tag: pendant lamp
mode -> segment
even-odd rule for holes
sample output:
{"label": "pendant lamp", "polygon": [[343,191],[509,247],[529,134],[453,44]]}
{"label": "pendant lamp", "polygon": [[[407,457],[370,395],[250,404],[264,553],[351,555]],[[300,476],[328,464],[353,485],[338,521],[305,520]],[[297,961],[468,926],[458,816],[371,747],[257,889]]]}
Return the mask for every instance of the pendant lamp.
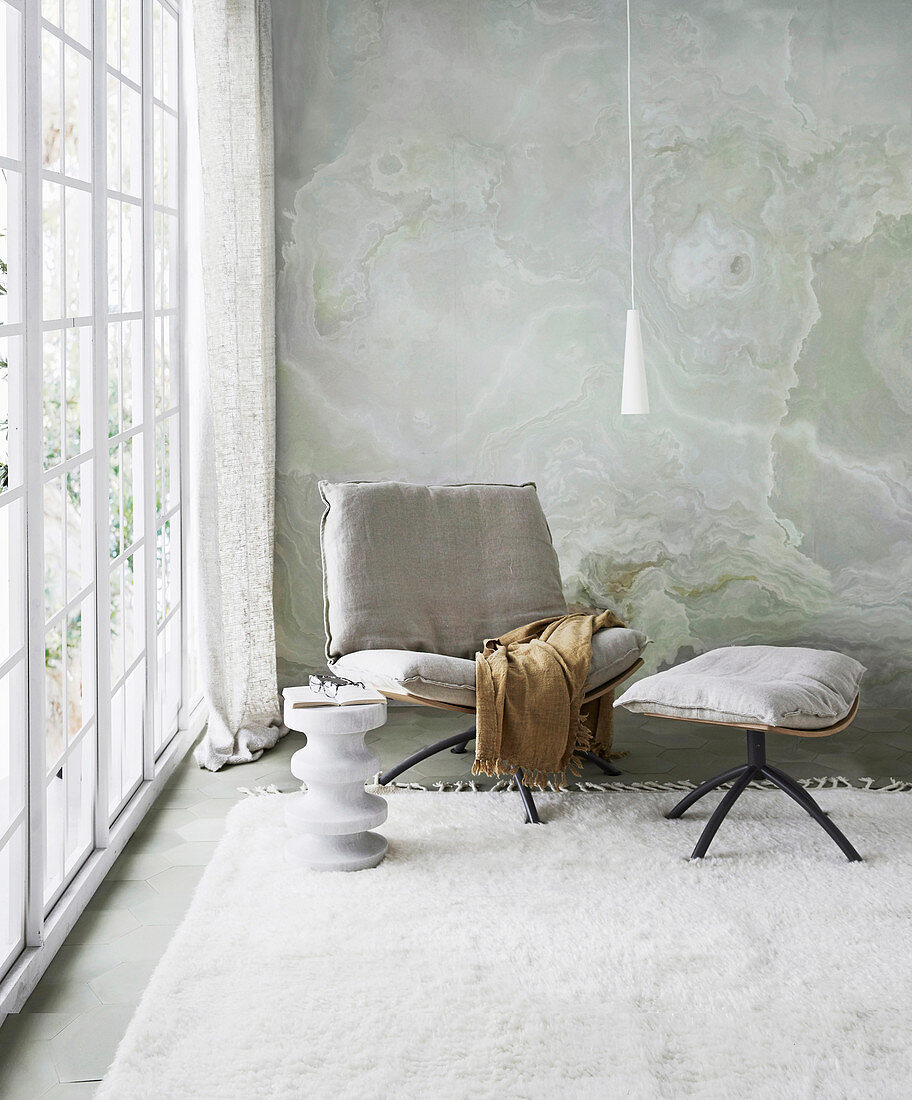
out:
{"label": "pendant lamp", "polygon": [[635,300],[634,256],[633,160],[632,116],[631,99],[631,31],[630,0],[627,0],[627,100],[629,171],[630,268],[631,307],[627,312],[626,332],[621,407],[621,414],[649,414],[649,403],[639,315]]}

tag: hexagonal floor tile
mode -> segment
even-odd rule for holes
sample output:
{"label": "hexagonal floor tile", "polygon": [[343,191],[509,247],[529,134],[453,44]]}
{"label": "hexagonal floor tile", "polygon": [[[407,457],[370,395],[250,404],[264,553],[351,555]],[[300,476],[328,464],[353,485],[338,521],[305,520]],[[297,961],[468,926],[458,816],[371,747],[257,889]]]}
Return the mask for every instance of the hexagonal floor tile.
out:
{"label": "hexagonal floor tile", "polygon": [[133,1005],[103,1005],[86,1013],[65,1028],[49,1042],[59,1081],[75,1081],[100,1080],[113,1059],[116,1048],[123,1035],[133,1011]]}
{"label": "hexagonal floor tile", "polygon": [[139,923],[129,910],[125,908],[113,909],[86,909],[66,938],[67,944],[107,944],[139,926]]}
{"label": "hexagonal floor tile", "polygon": [[176,894],[189,899],[198,884],[203,872],[203,868],[196,865],[180,865],[172,866],[148,879],[150,887],[157,893],[164,894]]}
{"label": "hexagonal floor tile", "polygon": [[212,841],[219,841],[225,833],[225,824],[222,818],[192,818],[189,822],[179,827],[177,831],[183,842]]}
{"label": "hexagonal floor tile", "polygon": [[0,1062],[3,1066],[3,1072],[0,1078],[0,1100],[30,1100],[41,1095],[59,1081],[51,1054],[49,1041],[8,1043],[3,1040],[4,1031],[0,1028]]}
{"label": "hexagonal floor tile", "polygon": [[89,983],[94,993],[103,1004],[122,1004],[133,1005],[137,1004],[159,960],[154,958],[121,963],[93,979]]}

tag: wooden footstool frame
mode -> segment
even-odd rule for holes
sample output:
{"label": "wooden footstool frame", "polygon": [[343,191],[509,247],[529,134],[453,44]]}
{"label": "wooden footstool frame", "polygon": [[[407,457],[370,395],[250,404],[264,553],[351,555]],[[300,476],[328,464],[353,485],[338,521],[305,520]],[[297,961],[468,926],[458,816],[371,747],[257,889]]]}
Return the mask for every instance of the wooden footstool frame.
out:
{"label": "wooden footstool frame", "polygon": [[[690,858],[699,859],[704,857],[722,822],[752,780],[766,779],[788,795],[812,817],[834,841],[850,861],[861,861],[862,857],[850,842],[808,792],[790,776],[766,761],[766,733],[774,733],[803,737],[824,737],[840,732],[849,726],[857,714],[859,699],[857,695],[850,711],[840,722],[818,730],[799,730],[786,727],[757,724],[739,724],[736,728],[745,729],[747,740],[747,763],[724,772],[706,781],[682,798],[665,816],[670,819],[677,819],[705,795],[728,782],[734,781],[707,822]],[[657,714],[653,712],[649,716],[682,721],[699,721],[694,719]],[[730,725],[719,721],[706,720],[700,724]]]}

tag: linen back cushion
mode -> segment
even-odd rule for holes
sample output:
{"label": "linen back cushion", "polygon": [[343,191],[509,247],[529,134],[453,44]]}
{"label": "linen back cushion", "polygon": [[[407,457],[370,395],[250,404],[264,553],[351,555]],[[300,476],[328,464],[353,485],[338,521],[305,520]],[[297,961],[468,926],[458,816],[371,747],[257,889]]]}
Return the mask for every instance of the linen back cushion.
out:
{"label": "linen back cushion", "polygon": [[328,659],[361,650],[398,649],[472,658],[485,639],[545,616],[563,614],[566,609],[556,555],[534,485],[484,485],[422,486],[394,482],[321,484],[319,489],[326,505],[321,530],[324,585],[324,610]]}

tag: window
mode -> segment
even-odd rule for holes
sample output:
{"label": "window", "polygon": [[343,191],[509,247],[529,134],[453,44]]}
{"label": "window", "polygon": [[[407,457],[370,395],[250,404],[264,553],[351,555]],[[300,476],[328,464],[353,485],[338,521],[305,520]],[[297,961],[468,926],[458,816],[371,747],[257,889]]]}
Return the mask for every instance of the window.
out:
{"label": "window", "polygon": [[0,290],[0,979],[26,945],[41,943],[43,927],[92,853],[107,846],[111,831],[143,783],[154,780],[157,760],[172,740],[187,693],[181,571],[182,551],[181,252],[179,8],[168,0],[0,0]]}

